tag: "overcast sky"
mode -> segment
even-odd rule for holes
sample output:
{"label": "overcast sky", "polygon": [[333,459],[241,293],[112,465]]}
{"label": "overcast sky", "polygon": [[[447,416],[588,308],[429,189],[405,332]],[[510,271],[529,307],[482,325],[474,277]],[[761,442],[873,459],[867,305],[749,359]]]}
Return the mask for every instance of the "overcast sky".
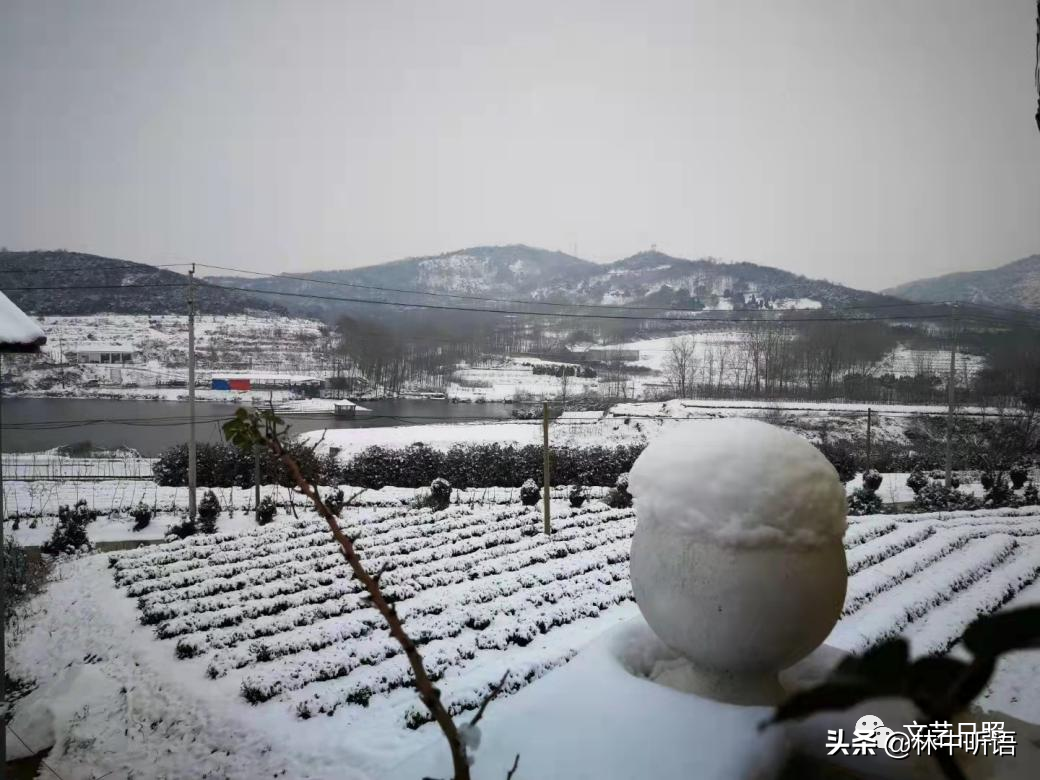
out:
{"label": "overcast sky", "polygon": [[19,249],[60,247],[149,262],[195,260],[277,272],[348,267],[484,244],[528,243],[605,262],[655,245],[672,255],[756,261],[873,290],[917,277],[997,265],[1040,251],[1040,148],[1034,87],[1035,5],[1032,0],[704,1],[353,2],[3,0],[0,11],[0,245]]}

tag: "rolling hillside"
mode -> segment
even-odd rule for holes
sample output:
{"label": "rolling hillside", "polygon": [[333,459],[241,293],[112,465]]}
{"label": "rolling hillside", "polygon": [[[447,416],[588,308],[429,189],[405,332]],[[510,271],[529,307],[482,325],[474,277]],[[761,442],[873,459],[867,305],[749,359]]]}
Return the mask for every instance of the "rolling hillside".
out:
{"label": "rolling hillside", "polygon": [[[453,303],[467,306],[466,296],[474,296],[574,304],[606,304],[671,307],[681,309],[741,308],[745,302],[739,294],[762,305],[823,307],[894,302],[890,296],[858,290],[761,265],[675,258],[656,251],[642,253],[608,264],[593,263],[567,254],[521,245],[470,248],[435,256],[414,258],[354,269],[293,274],[294,278],[214,277],[214,281],[260,290],[345,298],[365,298],[402,302],[431,303],[431,297],[409,292],[416,291],[463,296]],[[346,311],[349,305],[334,301],[299,299],[285,303],[301,313],[330,317]],[[338,289],[327,282],[348,286]]]}
{"label": "rolling hillside", "polygon": [[958,301],[984,305],[1008,306],[1026,309],[1040,310],[1040,254],[1036,254],[993,269],[948,274],[914,281],[887,289],[884,293],[915,301],[931,302]]}
{"label": "rolling hillside", "polygon": [[[49,251],[0,251],[0,287],[18,306],[35,315],[76,316],[104,313],[127,314],[182,314],[187,312],[186,290],[177,285],[186,285],[188,279],[184,274],[135,262],[61,250]],[[199,281],[197,298],[200,312],[214,314],[241,314],[260,311],[282,313],[286,310],[278,302],[241,293],[214,289],[204,281]]]}

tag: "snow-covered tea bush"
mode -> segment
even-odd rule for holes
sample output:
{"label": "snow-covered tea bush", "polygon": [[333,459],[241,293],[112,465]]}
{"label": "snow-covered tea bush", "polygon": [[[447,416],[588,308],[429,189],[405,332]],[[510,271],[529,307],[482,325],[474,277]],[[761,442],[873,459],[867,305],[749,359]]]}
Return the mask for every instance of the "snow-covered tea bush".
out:
{"label": "snow-covered tea bush", "polygon": [[152,508],[142,501],[137,504],[134,508],[130,510],[130,516],[134,519],[135,523],[132,530],[136,532],[142,530],[149,525],[153,515]]}
{"label": "snow-covered tea bush", "polygon": [[568,497],[570,505],[575,508],[579,508],[584,504],[587,499],[587,495],[582,485],[576,484],[571,487]]}
{"label": "snow-covered tea bush", "polygon": [[277,512],[277,506],[273,499],[269,496],[264,496],[259,504],[258,519],[260,525],[267,525],[273,520]]}
{"label": "snow-covered tea bush", "polygon": [[526,506],[534,506],[539,500],[541,496],[540,490],[534,480],[529,478],[521,485],[520,492],[520,499],[522,504]]}
{"label": "snow-covered tea bush", "polygon": [[221,510],[217,497],[212,490],[207,490],[204,494],[199,504],[197,512],[198,516],[198,530],[203,533],[210,534],[215,533],[217,529],[217,519]]}

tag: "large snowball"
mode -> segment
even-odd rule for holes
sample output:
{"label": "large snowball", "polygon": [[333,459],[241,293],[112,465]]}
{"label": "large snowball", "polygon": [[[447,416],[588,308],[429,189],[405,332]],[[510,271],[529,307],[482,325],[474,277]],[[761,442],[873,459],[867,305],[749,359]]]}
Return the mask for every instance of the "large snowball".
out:
{"label": "large snowball", "polygon": [[762,422],[742,418],[684,422],[677,430],[652,441],[636,461],[630,475],[630,491],[637,501],[639,524],[664,524],[669,531],[730,546],[816,546],[842,539],[846,526],[846,499],[844,489],[833,467],[816,447],[798,435]]}

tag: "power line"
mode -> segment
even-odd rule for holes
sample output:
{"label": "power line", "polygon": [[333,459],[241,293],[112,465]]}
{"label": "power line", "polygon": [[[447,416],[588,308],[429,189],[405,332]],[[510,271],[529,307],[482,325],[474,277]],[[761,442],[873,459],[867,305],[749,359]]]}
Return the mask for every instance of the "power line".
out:
{"label": "power line", "polygon": [[[511,309],[468,307],[362,298],[350,298],[284,291],[263,290],[204,282],[203,286],[208,289],[217,289],[254,295],[266,295],[326,301],[429,310],[497,314],[530,317],[648,321],[656,321],[672,323],[763,323],[775,325],[797,322],[834,322],[857,323],[883,321],[897,322],[915,320],[948,320],[949,313],[889,315],[858,317],[823,316],[803,317],[785,317],[785,313],[790,311],[811,312],[828,315],[845,309],[812,309],[758,310],[773,316],[763,317],[729,316],[698,316],[697,312],[686,310],[672,310],[678,313],[690,313],[691,317],[675,317],[567,312],[521,311]],[[5,287],[7,291],[79,290],[91,289],[184,288],[187,283],[142,283],[138,284]],[[995,315],[969,314],[965,318],[980,322],[1004,325],[1040,325],[1040,322],[1003,319]],[[540,305],[533,302],[525,302],[525,305]],[[581,308],[580,303],[571,306]]]}
{"label": "power line", "polygon": [[[212,284],[214,288],[247,293],[364,304],[433,310],[529,316],[646,321],[661,321],[673,323],[690,322],[716,322],[720,323],[741,322],[764,322],[781,324],[787,322],[864,322],[886,320],[932,319],[948,319],[948,314],[934,314],[853,318],[839,317],[784,318],[696,317],[633,316],[616,314],[588,314],[572,312],[532,312],[493,308],[451,306],[436,304],[400,302],[361,298],[348,298],[282,291],[254,290],[250,288]],[[812,311],[828,312],[821,308]]]}
{"label": "power line", "polygon": [[[572,303],[479,296],[457,293],[447,293],[412,289],[387,287],[293,275],[284,273],[275,274],[238,268],[198,263],[202,267],[249,274],[272,279],[289,279],[302,282],[406,294],[499,303],[577,308],[616,309],[685,312],[702,311],[695,309],[681,309],[673,307],[643,306],[627,304]],[[930,302],[886,302],[873,304],[846,305],[844,309],[867,309],[893,307],[933,306],[942,305]],[[782,308],[767,310],[776,312],[791,311],[818,311],[814,308]],[[266,291],[274,293],[279,291]]]}
{"label": "power line", "polygon": [[45,268],[15,269],[8,269],[0,270],[0,274],[27,274],[59,272],[74,272],[117,269],[139,273],[144,272],[141,267],[156,269],[188,266],[192,263],[141,264],[135,264],[131,261],[121,261],[120,263],[100,264]]}

